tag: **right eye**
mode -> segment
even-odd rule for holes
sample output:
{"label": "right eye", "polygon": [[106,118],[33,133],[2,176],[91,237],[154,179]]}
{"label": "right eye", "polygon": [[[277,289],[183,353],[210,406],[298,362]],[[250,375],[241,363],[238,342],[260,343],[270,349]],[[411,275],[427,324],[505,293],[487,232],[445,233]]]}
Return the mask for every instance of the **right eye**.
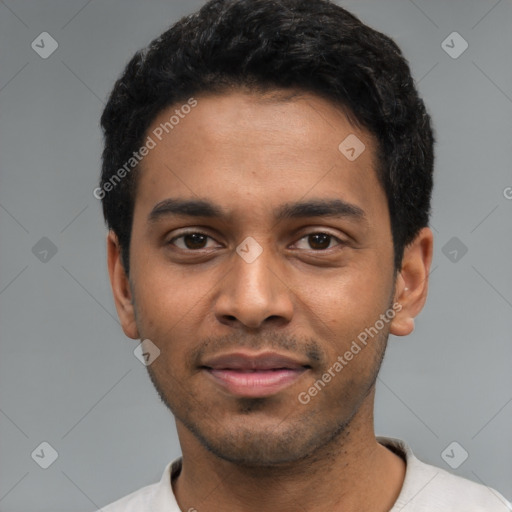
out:
{"label": "right eye", "polygon": [[[168,244],[173,245],[184,251],[193,251],[208,248],[205,244],[209,238],[210,239],[213,240],[213,238],[206,234],[201,232],[195,231],[190,231],[176,236],[169,240]],[[176,241],[182,239],[180,243],[175,243]]]}

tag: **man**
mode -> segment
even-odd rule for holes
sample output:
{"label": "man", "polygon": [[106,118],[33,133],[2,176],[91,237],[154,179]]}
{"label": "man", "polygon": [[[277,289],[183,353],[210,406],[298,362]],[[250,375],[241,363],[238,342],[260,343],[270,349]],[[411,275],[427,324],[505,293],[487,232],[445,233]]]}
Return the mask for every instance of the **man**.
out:
{"label": "man", "polygon": [[183,456],[166,467],[160,483],[145,487],[104,508],[104,512],[245,511],[504,511],[512,509],[498,492],[418,461],[403,441],[375,437],[373,422],[375,384],[389,334],[408,336],[426,300],[433,242],[429,221],[433,160],[433,140],[430,119],[416,91],[407,64],[395,43],[328,0],[211,0],[192,16],[186,17],[133,57],[115,86],[102,117],[105,140],[101,183],[95,194],[101,198],[108,228],[108,265],[116,307],[126,336],[140,340],[150,377],[162,400],[174,414]]}

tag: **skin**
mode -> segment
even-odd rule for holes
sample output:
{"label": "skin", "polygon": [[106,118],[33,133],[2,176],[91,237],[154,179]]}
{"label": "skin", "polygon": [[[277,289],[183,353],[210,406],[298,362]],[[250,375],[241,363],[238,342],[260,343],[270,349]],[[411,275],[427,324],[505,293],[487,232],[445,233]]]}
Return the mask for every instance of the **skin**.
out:
{"label": "skin", "polygon": [[[375,140],[365,131],[351,124],[341,109],[314,94],[304,93],[288,100],[278,92],[264,94],[238,90],[223,94],[197,96],[198,105],[140,162],[130,249],[130,276],[125,274],[116,235],[109,232],[107,243],[110,278],[118,314],[125,334],[132,339],[150,339],[162,352],[147,369],[158,393],[174,414],[183,456],[182,473],[171,483],[181,509],[254,511],[389,511],[401,490],[405,472],[404,461],[375,440],[373,421],[375,382],[389,334],[408,336],[426,300],[433,242],[432,231],[425,227],[405,250],[401,272],[394,272],[392,236],[386,197],[375,175]],[[277,350],[311,366],[290,387],[266,398],[240,398],[227,393],[199,367],[206,357],[241,349],[254,351]],[[352,341],[397,302],[402,310],[307,404],[299,403],[298,394],[308,390],[349,347]],[[282,204],[313,199],[341,199],[364,210],[364,218],[315,216],[277,220],[274,213]],[[161,215],[154,221],[147,220],[154,206],[169,198],[210,200],[227,211],[224,218]],[[337,147],[350,134],[355,134],[367,147],[355,161],[349,161]],[[255,239],[264,251],[250,264],[240,257],[235,248],[248,236]],[[175,105],[158,114],[147,134],[174,113]],[[184,230],[206,234],[209,238],[178,238]],[[328,239],[308,236],[321,233],[333,235]]]}

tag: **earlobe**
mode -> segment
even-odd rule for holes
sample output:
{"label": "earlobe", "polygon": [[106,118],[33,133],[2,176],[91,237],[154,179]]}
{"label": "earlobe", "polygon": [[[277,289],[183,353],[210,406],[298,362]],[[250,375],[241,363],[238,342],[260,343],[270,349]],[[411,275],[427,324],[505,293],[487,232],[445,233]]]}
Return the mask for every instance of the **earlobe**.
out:
{"label": "earlobe", "polygon": [[421,311],[426,301],[428,290],[428,280],[433,251],[433,235],[430,228],[423,228],[412,242],[405,248],[402,263],[402,267],[396,279],[394,301],[401,304],[401,310],[397,313],[390,326],[390,333],[399,336],[406,336],[414,330],[414,319]]}
{"label": "earlobe", "polygon": [[110,231],[107,236],[107,248],[108,268],[112,291],[117,312],[124,332],[129,338],[138,339],[139,335],[135,319],[135,313],[131,288],[130,283],[125,271],[121,256],[121,249],[117,237],[113,231]]}

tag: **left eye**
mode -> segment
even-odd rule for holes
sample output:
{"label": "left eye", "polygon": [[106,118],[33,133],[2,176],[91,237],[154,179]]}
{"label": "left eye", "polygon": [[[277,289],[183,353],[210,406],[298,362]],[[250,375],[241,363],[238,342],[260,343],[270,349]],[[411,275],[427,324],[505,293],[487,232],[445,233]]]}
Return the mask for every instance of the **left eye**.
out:
{"label": "left eye", "polygon": [[338,241],[338,245],[342,243],[336,236],[325,233],[320,232],[318,233],[312,233],[305,236],[300,239],[298,243],[304,240],[309,244],[310,248],[317,250],[325,250],[331,248],[330,245],[332,240]]}

